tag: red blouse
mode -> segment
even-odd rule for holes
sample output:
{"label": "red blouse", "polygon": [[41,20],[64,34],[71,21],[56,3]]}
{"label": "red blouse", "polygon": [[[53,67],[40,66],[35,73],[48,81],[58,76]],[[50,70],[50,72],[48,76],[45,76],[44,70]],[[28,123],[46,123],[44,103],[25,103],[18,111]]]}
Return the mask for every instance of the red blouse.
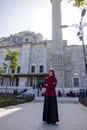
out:
{"label": "red blouse", "polygon": [[57,82],[56,78],[54,77],[50,77],[46,79],[44,85],[44,86],[46,89],[45,96],[56,96],[56,92],[55,89]]}

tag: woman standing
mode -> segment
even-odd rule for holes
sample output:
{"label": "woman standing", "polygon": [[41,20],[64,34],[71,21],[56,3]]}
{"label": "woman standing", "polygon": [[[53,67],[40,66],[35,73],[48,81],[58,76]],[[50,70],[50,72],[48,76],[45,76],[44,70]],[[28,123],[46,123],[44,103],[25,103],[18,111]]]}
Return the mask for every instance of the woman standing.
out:
{"label": "woman standing", "polygon": [[57,79],[56,81],[54,70],[49,70],[49,76],[50,77],[46,78],[44,85],[44,88],[46,88],[45,97],[44,101],[43,116],[43,121],[46,121],[49,125],[50,123],[53,124],[57,122],[59,122],[58,112],[57,103],[56,93],[55,88],[57,83]]}

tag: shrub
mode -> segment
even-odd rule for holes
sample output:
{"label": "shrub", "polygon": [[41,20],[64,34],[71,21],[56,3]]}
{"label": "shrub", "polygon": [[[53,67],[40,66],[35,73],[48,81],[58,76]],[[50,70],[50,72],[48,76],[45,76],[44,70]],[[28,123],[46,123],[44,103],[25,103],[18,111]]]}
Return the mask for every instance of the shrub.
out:
{"label": "shrub", "polygon": [[1,98],[0,101],[0,107],[4,107],[17,104],[17,101],[15,97],[3,97],[5,98]]}
{"label": "shrub", "polygon": [[79,102],[85,106],[87,107],[87,98],[85,98],[79,97]]}
{"label": "shrub", "polygon": [[15,98],[17,97],[11,96],[1,97],[0,100],[0,108],[5,107],[12,105],[16,105],[19,104],[33,101],[35,97],[35,95],[28,95],[30,96],[19,98]]}
{"label": "shrub", "polygon": [[26,102],[29,102],[34,100],[35,96],[36,95],[31,95],[33,96],[27,96],[26,98]]}

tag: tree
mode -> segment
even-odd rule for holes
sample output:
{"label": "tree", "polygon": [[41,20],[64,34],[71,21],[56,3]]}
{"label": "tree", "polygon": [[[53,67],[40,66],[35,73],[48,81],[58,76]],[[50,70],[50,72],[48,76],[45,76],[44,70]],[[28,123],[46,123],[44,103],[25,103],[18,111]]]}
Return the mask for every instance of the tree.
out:
{"label": "tree", "polygon": [[[15,75],[9,74],[10,70],[15,72],[17,70],[18,66],[18,57],[20,53],[17,51],[12,51],[9,49],[7,49],[7,53],[4,59],[6,60],[4,61],[10,61],[10,65],[7,71],[8,71],[7,74],[7,79],[8,81],[8,77],[11,76],[13,77]],[[8,82],[7,80],[6,86],[5,95],[7,95],[7,86]],[[9,65],[4,64],[7,66]]]}
{"label": "tree", "polygon": [[74,5],[78,7],[82,7],[87,6],[87,0],[69,0],[69,2],[73,2]]}
{"label": "tree", "polygon": [[10,61],[10,70],[14,71],[14,73],[17,69],[18,65],[18,60],[19,52],[17,51],[12,51],[9,49],[7,49],[7,53],[5,57],[5,61],[8,61],[6,60]]}
{"label": "tree", "polygon": [[5,66],[3,65],[1,66],[0,67],[0,80],[6,72]]}

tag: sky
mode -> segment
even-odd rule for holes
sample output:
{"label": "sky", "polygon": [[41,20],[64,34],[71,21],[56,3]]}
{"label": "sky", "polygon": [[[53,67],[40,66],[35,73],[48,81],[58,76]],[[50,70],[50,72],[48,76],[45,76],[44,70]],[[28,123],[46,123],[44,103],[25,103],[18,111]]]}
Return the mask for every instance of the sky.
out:
{"label": "sky", "polygon": [[[37,33],[41,33],[45,39],[51,40],[52,38],[52,6],[50,0],[0,0],[0,37],[6,37],[10,35],[10,34],[14,35],[14,34],[22,31],[26,31],[28,30]],[[80,18],[81,18],[81,14],[80,9],[77,8],[72,6],[72,4],[67,3],[67,0],[63,0],[61,3],[61,9],[62,21],[61,25],[66,25],[79,24]],[[67,29],[62,29],[63,35],[63,39],[64,39],[68,40],[68,44],[81,44],[78,37],[76,35],[78,31],[78,28],[65,28]],[[85,27],[84,30],[84,39],[85,43],[87,43],[87,39],[86,37],[87,31],[87,27]],[[87,21],[87,14],[84,16],[83,23]]]}

